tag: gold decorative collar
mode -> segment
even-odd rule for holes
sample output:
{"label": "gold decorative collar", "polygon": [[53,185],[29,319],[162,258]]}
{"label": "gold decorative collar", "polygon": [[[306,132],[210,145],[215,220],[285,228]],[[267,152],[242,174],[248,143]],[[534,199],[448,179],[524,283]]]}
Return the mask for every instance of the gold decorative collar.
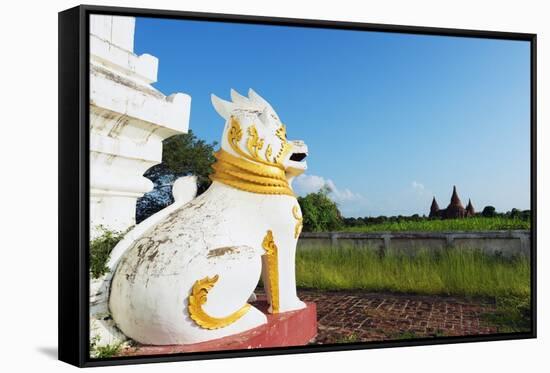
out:
{"label": "gold decorative collar", "polygon": [[214,172],[209,176],[212,181],[217,181],[240,190],[261,194],[286,195],[295,196],[289,185],[285,175],[285,170],[275,165],[261,164],[235,156],[221,149],[213,154],[217,160],[212,166]]}

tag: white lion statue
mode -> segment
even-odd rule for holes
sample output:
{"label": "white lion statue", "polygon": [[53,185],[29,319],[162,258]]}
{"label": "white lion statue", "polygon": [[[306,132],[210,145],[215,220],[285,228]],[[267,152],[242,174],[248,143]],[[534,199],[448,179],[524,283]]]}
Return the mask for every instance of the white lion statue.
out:
{"label": "white lion statue", "polygon": [[305,308],[305,304],[297,298],[295,279],[295,253],[297,240],[302,228],[302,217],[300,208],[291,187],[292,179],[305,171],[307,148],[303,141],[287,141],[285,126],[269,103],[251,89],[247,98],[231,90],[232,103],[212,95],[212,103],[219,114],[226,120],[220,150],[215,153],[216,162],[213,166],[212,184],[206,192],[166,216],[132,243],[119,262],[112,281],[109,304],[114,321],[126,335],[141,343],[157,345],[198,343],[243,332],[266,323],[266,315],[247,302],[262,277],[270,307],[268,312],[279,313]]}

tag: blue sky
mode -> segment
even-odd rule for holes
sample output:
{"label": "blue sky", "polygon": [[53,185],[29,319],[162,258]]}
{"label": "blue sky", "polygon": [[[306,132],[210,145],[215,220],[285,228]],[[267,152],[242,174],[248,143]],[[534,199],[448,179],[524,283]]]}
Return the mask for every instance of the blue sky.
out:
{"label": "blue sky", "polygon": [[309,146],[308,170],[294,185],[300,195],[314,191],[326,182],[333,188],[332,196],[345,216],[362,216],[427,214],[434,194],[442,208],[448,205],[453,184],[465,205],[470,197],[477,210],[492,204],[500,212],[514,208],[528,209],[530,204],[529,136],[530,120],[529,42],[288,27],[137,18],[134,49],[137,54],[148,53],[159,58],[158,82],[153,85],[164,93],[184,92],[192,96],[190,127],[199,137],[209,141],[219,141],[224,122],[210,105],[210,92],[228,100],[230,87],[245,95],[250,86],[270,102],[286,125],[289,139],[303,139]]}

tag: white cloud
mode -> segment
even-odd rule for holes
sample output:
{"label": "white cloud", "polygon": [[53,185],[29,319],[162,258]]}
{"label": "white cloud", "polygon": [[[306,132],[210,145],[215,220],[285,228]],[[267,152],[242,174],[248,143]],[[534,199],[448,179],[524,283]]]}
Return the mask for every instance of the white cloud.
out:
{"label": "white cloud", "polygon": [[310,193],[315,193],[321,189],[326,183],[325,179],[321,176],[313,175],[302,174],[294,179],[293,184],[293,188],[298,195],[304,196]]}
{"label": "white cloud", "polygon": [[316,193],[325,185],[329,187],[331,191],[328,196],[337,203],[340,210],[344,216],[362,216],[366,215],[367,201],[365,197],[358,193],[356,193],[347,188],[340,188],[330,179],[326,179],[322,176],[303,174],[294,179],[293,184],[293,188],[296,193],[301,196],[304,196],[310,193]]}
{"label": "white cloud", "polygon": [[425,188],[425,187],[422,183],[415,181],[413,181],[411,185],[414,190],[421,194],[424,192]]}
{"label": "white cloud", "polygon": [[333,199],[337,202],[351,201],[358,200],[364,198],[360,194],[352,192],[352,191],[346,188],[342,189],[337,188],[335,184],[332,180],[328,179],[326,181],[326,185],[330,188]]}

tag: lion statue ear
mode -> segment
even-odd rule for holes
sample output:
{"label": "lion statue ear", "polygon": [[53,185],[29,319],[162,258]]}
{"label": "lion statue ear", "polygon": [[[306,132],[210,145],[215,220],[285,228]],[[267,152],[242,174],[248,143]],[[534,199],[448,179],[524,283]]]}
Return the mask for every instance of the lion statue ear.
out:
{"label": "lion statue ear", "polygon": [[225,120],[229,119],[234,108],[234,104],[230,102],[224,100],[220,98],[213,94],[211,94],[211,101],[215,109],[221,117],[222,116]]}
{"label": "lion statue ear", "polygon": [[251,88],[250,88],[248,92],[248,96],[251,101],[253,102],[258,106],[262,108],[262,110],[266,107],[270,108],[271,110],[271,105],[264,99]]}
{"label": "lion statue ear", "polygon": [[245,107],[250,107],[252,103],[251,102],[247,97],[243,96],[233,89],[230,90],[232,102],[237,105],[239,105]]}

